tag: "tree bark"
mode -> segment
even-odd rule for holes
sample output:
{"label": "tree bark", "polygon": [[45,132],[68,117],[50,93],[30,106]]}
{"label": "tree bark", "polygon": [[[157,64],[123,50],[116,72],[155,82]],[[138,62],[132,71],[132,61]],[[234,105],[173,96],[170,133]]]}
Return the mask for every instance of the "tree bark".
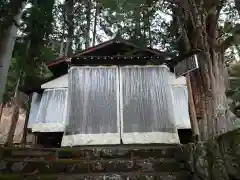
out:
{"label": "tree bark", "polygon": [[74,33],[74,23],[73,19],[74,17],[73,12],[74,4],[73,0],[66,0],[66,7],[67,19],[66,17],[67,24],[66,22],[68,31],[66,46],[65,51],[65,56],[68,56],[72,54],[73,52],[72,45]]}
{"label": "tree bark", "polygon": [[90,44],[90,38],[89,34],[90,35],[91,19],[91,14],[92,4],[91,0],[89,0],[87,1],[86,10],[86,20],[87,22],[85,34],[85,48],[89,48]]}
{"label": "tree bark", "polygon": [[11,119],[11,124],[10,128],[8,132],[6,146],[7,146],[11,147],[13,144],[14,135],[18,120],[19,116],[19,107],[17,103],[15,102],[14,101],[13,109],[13,113]]}
{"label": "tree bark", "polygon": [[134,11],[135,25],[135,40],[137,44],[141,44],[142,42],[141,43],[142,38],[141,29],[141,7],[136,7]]}
{"label": "tree bark", "polygon": [[[196,96],[200,93],[201,118],[199,122],[199,127],[201,132],[202,140],[210,139],[215,137],[234,128],[234,123],[230,117],[231,112],[228,106],[226,95],[225,93],[226,89],[225,85],[226,81],[226,66],[224,60],[224,51],[220,51],[216,48],[218,35],[218,28],[217,23],[220,10],[220,4],[211,4],[211,7],[206,7],[205,4],[199,4],[194,0],[190,0],[186,1],[182,1],[177,4],[178,14],[178,18],[183,20],[178,24],[181,31],[182,38],[185,42],[185,49],[194,48],[200,49],[203,51],[198,54],[199,65],[199,69],[192,73],[191,74],[191,82],[197,82],[192,84],[192,89],[199,91],[192,94]],[[194,96],[194,100],[199,99],[199,97],[195,97]],[[211,14],[209,11],[211,8]]]}
{"label": "tree bark", "polygon": [[235,0],[235,6],[238,12],[238,13],[240,17],[240,0]]}
{"label": "tree bark", "polygon": [[20,94],[18,88],[19,90],[19,86],[21,79],[22,78],[19,78],[15,89],[15,94],[13,98],[13,111],[11,119],[11,124],[8,132],[6,145],[8,146],[12,146],[13,142],[14,136],[15,131],[19,117],[19,103],[20,105],[19,100],[20,99],[19,96]]}
{"label": "tree bark", "polygon": [[28,102],[28,104],[26,116],[24,125],[23,134],[21,142],[21,144],[25,145],[26,143],[26,142],[28,131],[27,127],[28,125],[30,112],[32,99],[32,93],[29,97]]}
{"label": "tree bark", "polygon": [[196,111],[193,97],[192,91],[190,78],[189,73],[186,77],[188,93],[189,105],[189,109],[190,115],[191,125],[193,136],[193,141],[195,142],[199,141],[199,135],[200,137],[199,129],[197,121]]}
{"label": "tree bark", "polygon": [[[20,20],[22,13],[22,9],[24,6],[24,2],[26,1],[16,1],[15,0],[16,4],[20,4],[18,3],[21,2],[21,6],[18,6],[17,9],[18,8],[15,15],[13,16],[13,20],[11,25],[4,31],[0,38],[0,103],[2,103],[3,94],[4,94],[7,77],[8,71],[11,61],[12,54],[16,38],[16,36],[18,28],[16,24],[20,22]],[[12,8],[16,9],[16,8],[15,6]],[[12,1],[13,5],[15,5],[14,3],[13,3]]]}
{"label": "tree bark", "polygon": [[92,46],[95,46],[96,42],[95,43],[96,39],[96,33],[97,21],[100,9],[99,6],[98,2],[96,2],[95,13],[94,18],[94,22],[93,35],[93,39]]}
{"label": "tree bark", "polygon": [[59,57],[61,57],[64,55],[63,51],[64,53],[63,49],[64,51],[64,46],[65,42],[64,44],[64,38],[62,38],[62,40],[60,44],[60,46]]}
{"label": "tree bark", "polygon": [[148,30],[149,38],[148,36],[149,42],[149,46],[152,47],[152,40],[151,29],[151,25],[150,16],[148,19]]}
{"label": "tree bark", "polygon": [[2,112],[3,114],[4,103],[0,103],[0,121],[1,123]]}
{"label": "tree bark", "polygon": [[67,23],[66,11],[67,7],[66,9],[66,5],[65,3],[65,8],[62,8],[61,11],[63,20],[62,24],[63,23],[61,27],[62,31],[61,40],[60,44],[59,57],[61,57],[65,55],[66,53],[67,55],[67,51],[65,51],[66,42],[65,41],[65,34]]}
{"label": "tree bark", "polygon": [[[64,34],[65,28],[63,28],[62,40],[61,40],[60,44],[59,57],[62,57],[64,55],[64,51],[65,41],[64,42],[65,38]],[[63,27],[64,27],[64,26],[63,25]],[[66,53],[67,55],[67,52]]]}
{"label": "tree bark", "polygon": [[143,27],[144,33],[143,31],[144,39],[144,44],[145,46],[148,45],[151,47],[152,47],[152,43],[151,28],[151,21],[150,17],[152,16],[152,10],[150,9],[150,5],[149,5],[145,7],[144,8],[142,13],[143,15],[143,23],[144,23]]}

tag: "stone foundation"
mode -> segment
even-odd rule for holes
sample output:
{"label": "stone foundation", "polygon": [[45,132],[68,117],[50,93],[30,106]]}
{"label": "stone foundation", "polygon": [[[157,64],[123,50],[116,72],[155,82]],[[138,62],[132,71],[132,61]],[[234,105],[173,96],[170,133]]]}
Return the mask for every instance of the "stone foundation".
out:
{"label": "stone foundation", "polygon": [[0,179],[24,179],[73,180],[106,180],[110,179],[117,180],[129,180],[133,179],[148,180],[198,180],[231,180],[240,179],[240,130],[235,130],[219,137],[215,140],[195,144],[164,146],[120,146],[102,147],[64,148],[56,149],[22,148],[0,148],[0,154],[1,158],[0,163]]}

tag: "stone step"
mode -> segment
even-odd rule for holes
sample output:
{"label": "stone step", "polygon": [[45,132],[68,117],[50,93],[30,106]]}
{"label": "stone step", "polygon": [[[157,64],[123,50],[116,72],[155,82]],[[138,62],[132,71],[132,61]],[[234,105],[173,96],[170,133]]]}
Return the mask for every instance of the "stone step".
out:
{"label": "stone step", "polygon": [[23,157],[21,158],[28,157],[34,157],[32,158],[37,157],[48,157],[53,155],[57,153],[53,152],[49,152],[45,151],[47,152],[41,151],[26,151],[23,150],[19,151],[12,151],[9,155],[9,156],[14,157]]}
{"label": "stone step", "polygon": [[128,147],[130,146],[94,147],[82,147],[64,148],[50,149],[28,148],[0,148],[0,180],[5,179],[9,176],[13,177],[9,179],[30,179],[34,180],[38,179],[75,180],[73,179],[100,180],[106,180],[110,179],[117,180],[136,180],[134,179],[152,180],[156,179],[163,180],[184,180],[188,179],[188,176],[186,164],[184,160],[185,159],[181,145],[175,145],[173,146],[156,146],[150,147],[142,146]]}
{"label": "stone step", "polygon": [[185,163],[179,162],[172,158],[166,158],[150,159],[152,158],[144,159],[117,159],[109,160],[105,159],[99,160],[76,160],[66,159],[50,160],[28,159],[5,158],[0,160],[0,173],[32,173],[36,171],[44,174],[65,173],[102,173],[107,172],[105,173],[120,172],[177,172],[181,171],[186,170]]}
{"label": "stone step", "polygon": [[179,144],[178,146],[162,147],[137,147],[133,148],[127,147],[115,147],[108,148],[110,147],[105,148],[99,147],[77,148],[76,147],[70,148],[46,149],[24,148],[0,148],[0,157],[22,157],[24,158],[29,157],[49,158],[54,157],[57,159],[68,159],[66,158],[73,159],[90,159],[94,160],[99,159],[115,159],[126,158],[131,159],[140,157],[144,159],[145,158],[154,158],[152,159],[161,158],[170,158],[181,159],[183,158],[182,153],[182,148]]}
{"label": "stone step", "polygon": [[22,179],[27,180],[186,180],[191,179],[191,175],[190,174],[185,172],[173,173],[121,173],[115,172],[117,173],[108,173],[88,174],[53,174],[51,175],[47,174],[42,174],[40,175],[36,173],[34,174],[0,174],[0,179],[3,180],[18,180]]}

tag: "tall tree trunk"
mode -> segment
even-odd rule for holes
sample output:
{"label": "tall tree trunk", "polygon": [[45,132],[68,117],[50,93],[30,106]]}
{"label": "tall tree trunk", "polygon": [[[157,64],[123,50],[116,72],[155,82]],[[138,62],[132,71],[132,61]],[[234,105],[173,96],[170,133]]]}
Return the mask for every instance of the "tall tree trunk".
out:
{"label": "tall tree trunk", "polygon": [[141,7],[136,7],[134,11],[135,23],[135,37],[136,43],[141,44],[142,35],[141,32],[141,23],[140,25],[141,21]]}
{"label": "tall tree trunk", "polygon": [[[214,137],[230,130],[231,130],[233,124],[229,116],[231,112],[228,106],[226,95],[225,93],[226,91],[224,76],[225,65],[224,62],[224,54],[217,52],[211,52],[216,57],[211,59],[210,52],[206,51],[198,55],[200,69],[196,72],[192,74],[191,79],[196,82],[193,86],[195,85],[194,89],[200,91],[201,118],[199,122],[199,127],[201,131],[202,139],[205,140],[210,138],[214,138]],[[195,92],[194,95],[197,96],[198,92]],[[214,60],[214,66],[212,63]]]}
{"label": "tall tree trunk", "polygon": [[[190,1],[182,1],[177,5],[179,21],[181,32],[185,46],[185,52],[192,48],[196,48],[204,50],[198,55],[199,65],[199,69],[192,73],[191,74],[191,82],[197,82],[192,84],[192,89],[199,92],[193,92],[194,96],[200,94],[201,118],[199,121],[199,126],[201,133],[201,139],[204,140],[212,138],[233,128],[235,123],[231,118],[231,113],[229,109],[225,92],[226,90],[225,84],[226,76],[226,66],[224,60],[224,50],[216,47],[219,45],[217,41],[218,35],[218,26],[217,21],[221,8],[221,4],[211,4],[211,7],[206,7],[205,4],[197,4],[198,1],[192,0]],[[198,97],[194,97],[195,100],[200,98]],[[210,8],[212,12],[209,12]]]}
{"label": "tall tree trunk", "polygon": [[149,42],[149,46],[152,47],[152,37],[151,32],[152,34],[151,30],[151,26],[150,17],[149,15],[148,22],[148,30],[149,38],[148,36]]}
{"label": "tall tree trunk", "polygon": [[65,51],[65,56],[70,55],[73,53],[72,44],[73,44],[74,28],[74,20],[73,22],[74,14],[73,16],[74,1],[72,0],[66,0],[66,7],[67,19],[66,17],[67,24],[66,22],[68,31],[66,46]]}
{"label": "tall tree trunk", "polygon": [[85,34],[85,48],[88,48],[90,45],[90,36],[91,20],[91,14],[92,4],[91,0],[89,0],[85,3],[87,3],[86,8],[86,18],[87,22]]}
{"label": "tall tree trunk", "polygon": [[11,124],[8,132],[6,145],[8,146],[12,146],[13,142],[14,136],[15,131],[19,117],[19,98],[20,100],[19,96],[20,94],[18,89],[19,89],[20,80],[21,80],[19,77],[15,90],[15,94],[13,98],[13,111],[11,119]]}
{"label": "tall tree trunk", "polygon": [[97,21],[100,9],[98,2],[96,2],[95,12],[94,19],[93,35],[93,39],[92,46],[96,46],[95,45],[96,41],[95,43],[96,39],[96,33]]}
{"label": "tall tree trunk", "polygon": [[21,141],[21,144],[25,145],[26,143],[28,131],[27,126],[28,126],[30,111],[32,99],[32,93],[29,97],[28,102],[27,111],[24,125],[23,134]]}
{"label": "tall tree trunk", "polygon": [[[0,37],[0,103],[2,103],[3,94],[4,94],[7,77],[8,71],[11,61],[12,54],[16,38],[17,31],[18,29],[17,24],[19,24],[22,13],[22,9],[25,1],[15,0],[15,2],[11,2],[13,7],[11,8],[16,9],[12,12],[17,13],[13,15],[13,19],[11,25],[4,31],[3,32]],[[9,20],[8,18],[5,19]],[[10,17],[9,17],[10,19],[12,18]],[[20,7],[19,5],[20,3]]]}
{"label": "tall tree trunk", "polygon": [[235,0],[235,6],[238,12],[238,13],[240,17],[240,0]]}
{"label": "tall tree trunk", "polygon": [[149,11],[149,6],[145,7],[147,8],[144,8],[143,14],[144,30],[144,40],[145,44],[149,45],[151,48],[152,43],[151,28],[151,21],[150,17],[152,14],[150,9]]}
{"label": "tall tree trunk", "polygon": [[64,53],[63,49],[64,51],[64,43],[65,45],[64,40],[63,38],[60,44],[60,48],[59,57],[60,57],[64,55],[63,51]]}
{"label": "tall tree trunk", "polygon": [[68,50],[65,51],[66,46],[65,39],[65,35],[66,27],[68,27],[66,13],[67,8],[66,6],[67,6],[65,2],[65,6],[65,7],[61,9],[62,11],[61,10],[63,21],[63,23],[61,27],[62,28],[62,32],[60,45],[59,56],[60,57],[65,56],[63,55],[67,54],[67,52]]}
{"label": "tall tree trunk", "polygon": [[3,114],[4,103],[0,103],[0,121],[1,123],[2,112]]}
{"label": "tall tree trunk", "polygon": [[7,146],[11,147],[13,144],[14,135],[18,120],[19,116],[19,108],[18,104],[14,99],[13,102],[13,111],[11,119],[11,123],[10,128],[7,135],[7,139],[6,146]]}
{"label": "tall tree trunk", "polygon": [[149,11],[145,10],[145,7],[142,13],[143,15],[143,34],[144,44],[146,44],[148,40],[147,34],[148,30],[148,26],[147,28],[148,24],[148,12]]}

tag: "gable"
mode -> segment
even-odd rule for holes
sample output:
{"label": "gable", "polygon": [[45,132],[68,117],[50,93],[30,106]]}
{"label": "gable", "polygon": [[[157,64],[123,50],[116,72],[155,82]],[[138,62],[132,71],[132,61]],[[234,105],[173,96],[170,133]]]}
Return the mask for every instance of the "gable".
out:
{"label": "gable", "polygon": [[68,86],[68,74],[66,74],[64,75],[59,77],[53,80],[43,84],[41,86],[42,89],[46,89],[59,88],[67,88]]}
{"label": "gable", "polygon": [[111,57],[124,57],[122,56],[131,57],[145,57],[156,56],[161,57],[161,63],[165,58],[165,53],[160,51],[149,48],[143,48],[136,45],[128,41],[121,39],[122,40],[113,39],[92,47],[88,48],[82,51],[76,53],[69,57],[62,57],[54,61],[47,64],[48,67],[56,77],[67,73],[68,67],[69,62],[74,62],[74,64],[83,65],[143,65],[148,64],[148,59],[138,59],[134,58],[130,59],[120,58],[108,58]]}

